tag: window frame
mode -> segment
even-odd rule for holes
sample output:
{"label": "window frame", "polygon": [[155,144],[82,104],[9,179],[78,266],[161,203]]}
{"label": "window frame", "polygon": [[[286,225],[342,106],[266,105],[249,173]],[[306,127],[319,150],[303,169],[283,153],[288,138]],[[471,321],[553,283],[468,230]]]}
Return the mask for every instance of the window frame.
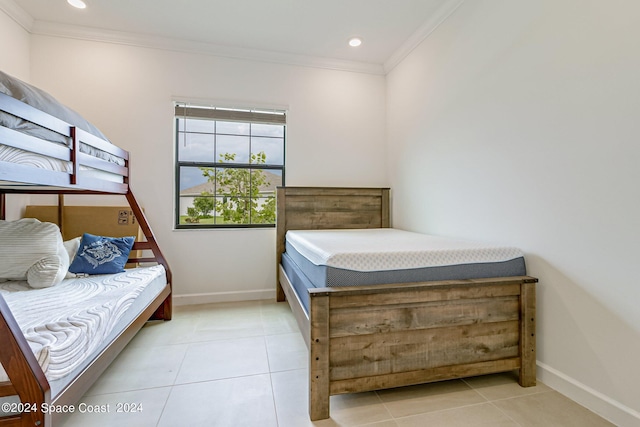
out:
{"label": "window frame", "polygon": [[[226,229],[275,228],[276,223],[232,223],[222,223],[205,224],[201,223],[187,224],[180,222],[181,214],[181,192],[180,188],[181,174],[181,167],[200,167],[228,169],[269,170],[281,172],[281,180],[279,185],[285,186],[286,152],[287,129],[286,120],[286,109],[249,109],[231,108],[219,106],[215,107],[176,101],[174,105],[174,156],[174,229],[178,230],[219,229]],[[235,136],[225,133],[217,134],[215,124],[213,134],[214,139],[213,162],[199,161],[181,161],[179,148],[181,140],[180,134],[190,132],[180,130],[179,119],[193,119],[208,120],[212,122],[235,122],[253,124],[283,125],[282,146],[282,165],[250,163],[252,138],[278,138],[261,135],[252,135],[249,131],[249,163],[234,162],[230,163],[220,162],[217,156],[216,143],[218,135],[227,136]],[[275,199],[275,190],[273,195]]]}

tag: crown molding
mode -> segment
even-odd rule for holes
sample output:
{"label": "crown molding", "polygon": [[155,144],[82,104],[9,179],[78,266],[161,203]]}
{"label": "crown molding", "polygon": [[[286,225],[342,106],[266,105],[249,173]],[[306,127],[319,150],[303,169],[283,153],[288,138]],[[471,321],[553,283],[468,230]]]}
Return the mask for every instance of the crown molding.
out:
{"label": "crown molding", "polygon": [[227,46],[213,44],[195,41],[169,38],[85,27],[60,24],[36,20],[32,27],[31,34],[68,38],[149,48],[240,59],[336,70],[382,75],[385,73],[381,64],[377,64],[345,60],[299,55],[274,51],[267,51]]}
{"label": "crown molding", "polygon": [[219,45],[189,40],[185,40],[77,26],[67,25],[35,20],[13,0],[0,0],[0,9],[31,34],[126,45],[139,47],[215,56],[246,60],[284,64],[307,67],[381,75],[386,75],[394,68],[451,15],[452,15],[465,0],[447,0],[430,19],[426,22],[394,52],[388,60],[380,64],[293,54],[275,51],[268,51]]}
{"label": "crown molding", "polygon": [[405,58],[423,41],[450,16],[460,7],[465,0],[448,0],[442,4],[434,14],[411,36],[399,47],[383,65],[384,75],[388,74],[394,68]]}
{"label": "crown molding", "polygon": [[18,5],[15,1],[11,0],[0,0],[0,9],[8,16],[21,26],[28,32],[31,32],[34,24],[34,18]]}

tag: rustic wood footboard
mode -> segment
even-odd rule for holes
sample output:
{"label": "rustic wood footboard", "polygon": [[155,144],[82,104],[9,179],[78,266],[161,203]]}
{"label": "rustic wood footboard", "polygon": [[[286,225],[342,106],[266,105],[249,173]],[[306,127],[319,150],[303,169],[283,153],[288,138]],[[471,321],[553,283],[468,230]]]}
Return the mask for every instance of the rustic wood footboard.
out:
{"label": "rustic wood footboard", "polygon": [[535,278],[517,277],[334,288],[315,289],[310,291],[310,305],[308,317],[297,299],[286,274],[281,269],[280,280],[309,348],[309,413],[312,420],[329,418],[329,395],[368,391],[506,371],[519,370],[519,384],[526,387],[536,385],[535,368],[536,353],[535,338]]}
{"label": "rustic wood footboard", "polygon": [[[382,389],[485,374],[518,370],[520,386],[535,386],[536,351],[535,278],[526,276],[313,289],[309,291],[309,311],[305,310],[282,266],[278,265],[278,301],[288,300],[309,350],[309,412],[311,420],[329,418],[329,397],[333,395]],[[277,247],[278,264],[284,251],[285,232],[290,229],[376,228],[389,226],[389,189],[278,188]]]}

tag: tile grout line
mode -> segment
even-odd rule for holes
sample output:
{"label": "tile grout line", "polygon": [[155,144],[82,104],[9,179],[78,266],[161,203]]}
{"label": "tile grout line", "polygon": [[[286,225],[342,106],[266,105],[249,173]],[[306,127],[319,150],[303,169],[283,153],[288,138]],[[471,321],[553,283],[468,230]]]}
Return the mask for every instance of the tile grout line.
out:
{"label": "tile grout line", "polygon": [[511,399],[516,399],[520,397],[529,396],[542,393],[549,392],[547,391],[541,391],[529,393],[521,396],[515,396],[497,399],[490,399],[487,397],[476,388],[473,387],[470,383],[465,380],[467,379],[462,379],[469,387],[475,391],[487,401],[490,405],[496,409],[509,420],[513,422],[518,426],[523,427],[522,425],[498,407],[495,402],[508,400]]}
{"label": "tile grout line", "polygon": [[[382,398],[378,392],[378,390],[373,390],[377,398],[384,408],[387,413],[391,418],[390,419],[397,425],[396,419],[391,412]],[[382,420],[385,421],[387,420]]]}
{"label": "tile grout line", "polygon": [[262,303],[259,307],[260,312],[261,324],[263,335],[263,340],[265,347],[265,354],[266,352],[268,370],[270,387],[271,393],[271,397],[273,405],[273,409],[276,423],[276,427],[278,427],[280,423],[279,420],[274,388],[273,383],[271,363],[267,341],[266,336],[265,320]]}
{"label": "tile grout line", "polygon": [[158,427],[161,421],[166,409],[168,403],[173,393],[174,388],[175,387],[171,386],[169,392],[160,412],[160,414],[156,423],[156,427]]}
{"label": "tile grout line", "polygon": [[382,399],[378,392],[380,390],[373,390],[378,398],[391,417],[390,419],[394,421],[427,414],[438,413],[463,408],[476,406],[483,405],[491,402],[469,384],[461,378],[457,380],[460,381],[468,387],[470,391],[474,391],[478,396],[485,400],[484,402],[465,405],[442,409],[431,411],[423,412],[405,416],[395,417],[388,408],[386,404]]}
{"label": "tile grout line", "polygon": [[269,373],[269,378],[271,390],[271,395],[273,404],[273,408],[276,422],[276,427],[278,427],[280,423],[279,421],[278,414],[277,406],[275,397],[275,393],[273,385],[272,373],[270,371]]}
{"label": "tile grout line", "polygon": [[170,390],[165,401],[157,421],[156,426],[157,427],[160,423],[165,412],[168,403],[174,391],[174,388],[176,384],[177,379],[182,368],[183,367],[186,356],[191,344],[189,343],[186,348],[183,355],[178,368],[175,376],[170,387]]}
{"label": "tile grout line", "polygon": [[[521,424],[518,422],[496,405],[495,405],[494,401],[490,401],[489,403],[495,408],[508,419],[514,422],[517,426],[522,427],[523,427],[522,424]],[[499,399],[502,400],[506,400],[504,399]]]}

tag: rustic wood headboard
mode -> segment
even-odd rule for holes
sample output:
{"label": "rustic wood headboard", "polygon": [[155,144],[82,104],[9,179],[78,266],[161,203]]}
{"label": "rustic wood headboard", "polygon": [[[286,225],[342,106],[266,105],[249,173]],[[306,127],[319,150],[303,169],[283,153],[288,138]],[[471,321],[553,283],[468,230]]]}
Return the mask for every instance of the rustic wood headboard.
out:
{"label": "rustic wood headboard", "polygon": [[321,229],[343,229],[386,228],[390,227],[389,200],[389,188],[355,188],[333,187],[278,187],[276,191],[277,204],[276,235],[277,267],[281,261],[281,255],[285,249],[285,235],[288,230]]}

